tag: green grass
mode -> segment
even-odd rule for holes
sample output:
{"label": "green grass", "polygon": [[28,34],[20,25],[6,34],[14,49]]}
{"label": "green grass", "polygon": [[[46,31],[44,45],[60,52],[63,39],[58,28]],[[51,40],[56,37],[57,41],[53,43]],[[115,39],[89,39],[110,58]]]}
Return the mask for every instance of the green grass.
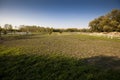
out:
{"label": "green grass", "polygon": [[3,39],[1,40],[0,47],[0,74],[1,80],[119,80],[120,78],[120,53],[120,40],[116,39],[117,38],[111,39],[110,39],[103,37],[98,37],[94,36],[84,35],[73,33],[61,33],[63,34],[56,33],[51,34],[53,35],[43,34],[24,35],[8,36],[3,36]]}

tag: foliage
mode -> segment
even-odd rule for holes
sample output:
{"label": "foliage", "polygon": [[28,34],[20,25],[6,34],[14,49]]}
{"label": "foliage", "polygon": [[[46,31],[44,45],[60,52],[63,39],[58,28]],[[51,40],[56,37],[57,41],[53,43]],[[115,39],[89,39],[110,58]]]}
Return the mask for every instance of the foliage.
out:
{"label": "foliage", "polygon": [[91,31],[100,32],[107,32],[120,31],[119,24],[120,26],[120,10],[112,10],[111,12],[103,16],[99,16],[101,17],[95,19],[89,23],[89,24]]}
{"label": "foliage", "polygon": [[13,28],[11,24],[5,24],[4,26],[4,30],[7,32],[11,32],[12,34]]}
{"label": "foliage", "polygon": [[25,32],[42,32],[43,34],[43,32],[47,33],[52,34],[53,30],[53,28],[45,27],[47,28],[38,26],[32,25],[34,26],[21,25],[19,29],[20,31]]}
{"label": "foliage", "polygon": [[0,28],[0,37],[1,39],[2,30],[1,25]]}
{"label": "foliage", "polygon": [[67,32],[90,32],[90,30],[88,29],[83,28],[83,29],[72,28],[62,29],[58,29],[46,27],[34,26],[36,25],[32,26],[29,26],[21,25],[19,29],[20,31],[25,32],[43,32],[47,33],[52,34],[52,32],[60,32],[58,33]]}
{"label": "foliage", "polygon": [[68,32],[78,32],[78,29],[76,28],[69,28],[65,30]]}

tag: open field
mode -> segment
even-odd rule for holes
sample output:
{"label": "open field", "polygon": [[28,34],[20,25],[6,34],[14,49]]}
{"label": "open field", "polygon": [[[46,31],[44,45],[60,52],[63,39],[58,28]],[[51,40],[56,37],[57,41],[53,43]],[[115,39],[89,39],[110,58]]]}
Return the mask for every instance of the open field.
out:
{"label": "open field", "polygon": [[86,34],[68,33],[61,33],[63,34],[58,33],[54,33],[50,35],[46,34],[41,34],[21,35],[10,35],[3,36],[3,38],[0,42],[0,76],[2,80],[119,80],[120,78],[120,39],[116,38],[112,38],[112,39],[100,36],[91,36]]}

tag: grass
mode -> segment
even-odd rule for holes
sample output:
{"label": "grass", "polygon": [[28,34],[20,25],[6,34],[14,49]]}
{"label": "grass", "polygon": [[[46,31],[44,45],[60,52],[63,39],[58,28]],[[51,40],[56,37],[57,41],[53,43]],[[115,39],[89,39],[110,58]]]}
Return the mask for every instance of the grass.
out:
{"label": "grass", "polygon": [[63,34],[55,33],[51,34],[53,35],[43,34],[25,35],[7,36],[1,41],[0,46],[0,74],[1,80],[119,80],[120,78],[120,53],[120,40],[116,39],[117,38],[111,39],[109,39],[104,37],[100,37],[85,35],[73,33],[61,33]]}

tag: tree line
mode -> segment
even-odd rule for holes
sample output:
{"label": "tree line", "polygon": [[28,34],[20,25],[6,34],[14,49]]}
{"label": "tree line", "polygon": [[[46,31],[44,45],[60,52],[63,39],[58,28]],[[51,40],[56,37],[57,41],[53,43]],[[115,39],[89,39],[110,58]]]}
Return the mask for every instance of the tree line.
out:
{"label": "tree line", "polygon": [[35,26],[36,25],[32,26],[25,26],[23,25],[18,29],[23,32],[25,31],[32,32],[49,32],[47,33],[58,32],[60,33],[65,32],[88,32],[90,30],[85,28],[81,29],[75,28],[70,28],[64,29],[60,28],[56,29],[56,28],[45,27]]}
{"label": "tree line", "polygon": [[115,9],[113,10],[107,14],[103,16],[101,16],[97,18],[96,18],[89,23],[90,30],[93,32],[112,32],[117,31],[115,32],[120,32],[120,10]]}
{"label": "tree line", "polygon": [[6,24],[2,27],[0,27],[0,36],[3,34],[9,34],[7,33],[11,34],[9,33],[14,34],[17,32],[26,32],[26,34],[30,32],[35,33],[45,33],[52,34],[52,32],[60,32],[58,33],[67,32],[89,32],[89,29],[83,29],[71,28],[63,29],[59,29],[47,27],[43,27],[34,25],[32,26],[24,25],[20,25],[18,29],[14,29],[12,25],[10,24]]}

